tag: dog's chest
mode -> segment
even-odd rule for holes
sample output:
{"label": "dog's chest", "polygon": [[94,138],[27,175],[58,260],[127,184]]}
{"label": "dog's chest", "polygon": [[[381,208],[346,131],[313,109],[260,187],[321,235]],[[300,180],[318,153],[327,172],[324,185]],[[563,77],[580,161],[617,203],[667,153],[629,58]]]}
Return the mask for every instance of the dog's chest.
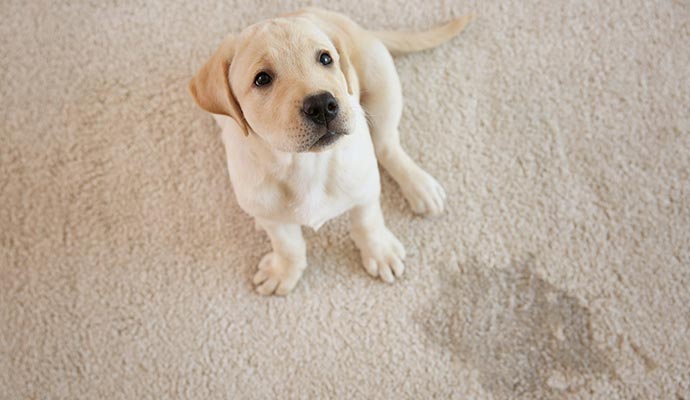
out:
{"label": "dog's chest", "polygon": [[377,164],[368,133],[360,136],[343,138],[348,141],[332,150],[321,153],[311,153],[292,155],[276,160],[269,164],[254,165],[250,168],[246,165],[234,165],[232,156],[228,157],[228,165],[233,186],[240,206],[252,216],[277,222],[301,224],[317,229],[327,221],[372,198],[379,193],[380,187]]}
{"label": "dog's chest", "polygon": [[337,157],[331,159],[310,160],[306,162],[300,162],[292,166],[285,175],[268,178],[263,185],[258,186],[257,193],[262,211],[272,219],[297,223],[317,229],[327,221],[343,213],[362,201],[371,191],[375,184],[371,178],[357,168]]}

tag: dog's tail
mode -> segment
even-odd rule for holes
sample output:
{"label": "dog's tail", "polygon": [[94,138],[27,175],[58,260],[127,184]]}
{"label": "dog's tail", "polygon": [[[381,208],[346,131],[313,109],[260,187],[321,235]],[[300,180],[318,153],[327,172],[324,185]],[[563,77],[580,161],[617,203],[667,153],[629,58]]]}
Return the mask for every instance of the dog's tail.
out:
{"label": "dog's tail", "polygon": [[434,28],[430,30],[422,32],[373,31],[372,33],[380,40],[381,40],[392,55],[401,55],[413,52],[416,52],[436,47],[449,40],[463,31],[469,22],[474,19],[474,15],[470,14],[458,18],[452,21]]}

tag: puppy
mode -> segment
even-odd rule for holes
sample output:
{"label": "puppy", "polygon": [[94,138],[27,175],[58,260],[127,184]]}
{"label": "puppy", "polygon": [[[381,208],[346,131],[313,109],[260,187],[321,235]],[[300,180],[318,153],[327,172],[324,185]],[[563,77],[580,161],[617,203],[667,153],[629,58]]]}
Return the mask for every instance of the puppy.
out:
{"label": "puppy", "polygon": [[413,161],[400,146],[398,127],[402,110],[402,96],[400,82],[391,56],[436,47],[461,32],[472,17],[466,16],[426,32],[414,33],[368,31],[343,15],[315,8],[306,9],[249,26],[239,34],[226,37],[214,54],[190,82],[190,92],[199,106],[212,114],[221,128],[230,177],[238,203],[269,236],[273,250],[262,258],[253,280],[259,294],[285,295],[295,287],[307,265],[306,252],[301,226],[317,229],[327,221],[349,211],[351,222],[351,236],[359,249],[364,267],[369,274],[390,283],[403,274],[405,251],[399,240],[386,227],[379,202],[380,182],[377,160],[399,184],[413,212],[435,216],[443,211],[446,196],[440,184]]}

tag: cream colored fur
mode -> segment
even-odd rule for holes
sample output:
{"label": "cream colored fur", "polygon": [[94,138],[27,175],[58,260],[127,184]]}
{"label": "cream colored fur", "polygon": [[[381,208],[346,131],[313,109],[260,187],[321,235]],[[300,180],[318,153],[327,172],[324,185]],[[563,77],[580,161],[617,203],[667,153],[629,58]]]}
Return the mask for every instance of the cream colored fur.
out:
{"label": "cream colored fur", "polygon": [[[385,225],[379,204],[380,182],[376,158],[398,182],[415,212],[436,215],[442,212],[446,195],[440,184],[413,162],[401,148],[397,129],[402,109],[401,88],[389,50],[398,53],[425,49],[438,45],[462,31],[469,18],[464,17],[429,32],[419,33],[373,32],[361,28],[345,16],[314,8],[310,8],[250,26],[238,36],[228,36],[214,55],[191,81],[190,91],[199,105],[213,114],[222,130],[230,176],[239,204],[269,236],[274,250],[262,258],[254,278],[258,293],[285,295],[294,288],[306,267],[306,249],[300,226],[307,226],[316,230],[325,222],[351,210],[351,235],[361,252],[363,264],[368,273],[389,283],[403,274],[405,252],[401,243]],[[325,148],[313,148],[314,144],[323,134],[323,127],[306,121],[301,107],[304,97],[324,91],[334,94],[340,105],[340,112],[331,124],[341,131],[339,140]],[[253,83],[255,75],[263,71],[275,76],[269,86],[259,87]],[[330,53],[338,65],[321,65],[313,54]]]}

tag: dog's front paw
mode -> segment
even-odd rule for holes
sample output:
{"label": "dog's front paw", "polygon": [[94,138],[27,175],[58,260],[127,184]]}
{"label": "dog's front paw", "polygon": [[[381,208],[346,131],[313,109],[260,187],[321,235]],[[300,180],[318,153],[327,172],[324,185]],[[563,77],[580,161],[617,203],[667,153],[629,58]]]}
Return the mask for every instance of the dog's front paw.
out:
{"label": "dog's front paw", "polygon": [[423,215],[429,215],[433,216],[441,214],[444,209],[444,205],[446,198],[446,194],[442,186],[430,175],[423,171],[419,171],[404,182],[400,182],[401,189],[410,206],[415,213]]}
{"label": "dog's front paw", "polygon": [[353,236],[355,243],[360,250],[363,266],[369,274],[375,277],[379,277],[386,282],[393,283],[396,277],[401,277],[405,268],[403,262],[405,255],[405,251],[403,246],[399,241],[388,229],[385,228],[378,233]]}
{"label": "dog's front paw", "polygon": [[273,294],[280,295],[286,295],[294,288],[301,277],[306,265],[306,261],[292,261],[273,252],[264,255],[258,266],[258,270],[255,275],[253,281],[256,286],[257,292],[263,295],[269,295]]}

